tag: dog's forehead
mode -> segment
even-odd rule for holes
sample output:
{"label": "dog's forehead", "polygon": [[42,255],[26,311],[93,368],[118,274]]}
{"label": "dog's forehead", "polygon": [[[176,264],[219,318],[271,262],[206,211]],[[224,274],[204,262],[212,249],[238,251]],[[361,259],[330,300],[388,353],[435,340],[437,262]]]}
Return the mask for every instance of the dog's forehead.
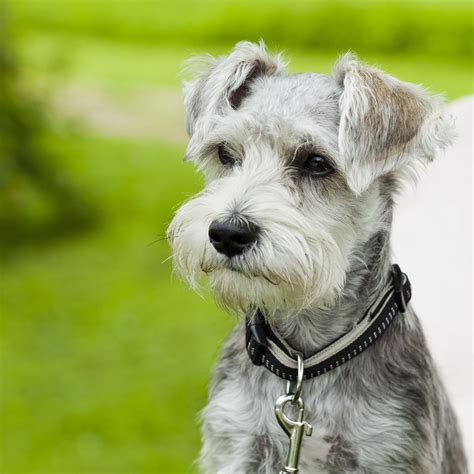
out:
{"label": "dog's forehead", "polygon": [[284,75],[265,76],[254,81],[247,96],[239,108],[226,116],[222,116],[219,121],[218,135],[224,136],[226,142],[261,144],[267,144],[281,151],[281,156],[288,159],[301,144],[310,142],[331,154],[337,149],[337,134],[339,123],[339,99],[342,92],[332,76],[318,73],[300,73]]}
{"label": "dog's forehead", "polygon": [[332,76],[318,73],[299,73],[293,74],[264,77],[254,83],[251,93],[243,105],[243,109],[264,116],[266,120],[274,117],[291,119],[296,119],[303,116],[312,118],[316,121],[327,122],[337,122],[339,117],[338,100],[342,91]]}

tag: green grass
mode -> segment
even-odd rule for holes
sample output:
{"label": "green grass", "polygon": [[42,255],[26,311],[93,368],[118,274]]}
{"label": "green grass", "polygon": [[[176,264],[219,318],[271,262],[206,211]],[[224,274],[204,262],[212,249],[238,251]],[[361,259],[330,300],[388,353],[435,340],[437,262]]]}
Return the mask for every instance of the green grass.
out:
{"label": "green grass", "polygon": [[19,247],[4,255],[2,263],[2,378],[2,472],[188,472],[197,453],[199,436],[195,419],[206,398],[206,382],[220,341],[233,323],[208,300],[203,300],[172,278],[170,262],[162,263],[170,254],[166,242],[150,243],[163,234],[172,209],[183,197],[183,188],[190,192],[200,186],[189,165],[176,172],[181,150],[158,143],[141,143],[77,137],[52,139],[52,145],[61,149],[69,170],[80,178],[83,189],[93,188],[100,197],[107,219],[100,228],[65,239]]}
{"label": "green grass", "polygon": [[169,2],[163,1],[108,1],[94,2],[82,0],[69,1],[47,0],[38,1],[8,0],[11,20],[17,29],[51,30],[91,36],[155,44],[207,44],[213,42],[234,42],[243,38],[256,41],[261,37],[277,45],[333,51],[352,48],[362,52],[407,53],[417,52],[425,55],[466,58],[472,55],[472,4],[466,1],[435,2],[413,1],[321,0],[317,2],[306,0],[290,2],[284,0],[232,1],[193,0]]}

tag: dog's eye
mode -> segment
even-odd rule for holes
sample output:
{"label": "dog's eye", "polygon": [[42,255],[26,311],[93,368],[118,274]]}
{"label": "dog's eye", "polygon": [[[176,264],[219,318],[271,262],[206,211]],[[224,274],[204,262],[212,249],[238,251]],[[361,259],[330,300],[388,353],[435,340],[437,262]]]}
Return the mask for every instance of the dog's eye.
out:
{"label": "dog's eye", "polygon": [[218,155],[219,159],[224,166],[231,167],[235,164],[235,160],[230,154],[223,146],[219,146],[218,149]]}
{"label": "dog's eye", "polygon": [[322,156],[318,155],[312,155],[307,158],[303,165],[304,169],[308,171],[310,175],[320,177],[325,176],[333,172],[334,168],[328,160]]}

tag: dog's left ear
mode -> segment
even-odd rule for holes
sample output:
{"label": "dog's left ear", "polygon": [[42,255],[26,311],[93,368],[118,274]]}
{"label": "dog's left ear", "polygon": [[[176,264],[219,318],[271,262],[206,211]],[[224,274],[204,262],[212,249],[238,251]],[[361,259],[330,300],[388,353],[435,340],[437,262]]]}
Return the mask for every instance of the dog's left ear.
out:
{"label": "dog's left ear", "polygon": [[196,125],[201,118],[211,115],[224,115],[230,111],[238,109],[245,98],[249,94],[252,83],[262,76],[277,74],[284,70],[285,64],[280,55],[273,55],[269,54],[263,41],[258,44],[244,41],[236,44],[234,48],[229,55],[216,58],[211,57],[191,59],[191,64],[196,63],[204,67],[202,72],[192,80],[184,82],[184,98],[186,127],[190,138],[194,133]]}
{"label": "dog's left ear", "polygon": [[351,54],[345,54],[334,66],[333,72],[336,82],[343,88],[340,100],[340,113],[339,146],[349,187],[357,194],[364,192],[375,179],[382,175],[403,170],[409,168],[419,159],[427,161],[433,160],[438,150],[443,149],[450,144],[454,136],[453,124],[443,116],[441,99],[435,96],[431,96],[419,85],[402,82],[383,72],[360,62]]}

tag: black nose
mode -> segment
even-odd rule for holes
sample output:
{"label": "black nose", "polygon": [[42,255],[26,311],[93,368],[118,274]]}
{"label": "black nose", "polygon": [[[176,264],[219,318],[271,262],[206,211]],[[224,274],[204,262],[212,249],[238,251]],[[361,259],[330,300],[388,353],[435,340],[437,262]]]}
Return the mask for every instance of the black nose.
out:
{"label": "black nose", "polygon": [[210,224],[208,235],[211,243],[217,251],[231,257],[240,254],[253,245],[257,241],[258,235],[258,228],[252,224],[235,224],[228,222],[223,222],[215,221]]}

